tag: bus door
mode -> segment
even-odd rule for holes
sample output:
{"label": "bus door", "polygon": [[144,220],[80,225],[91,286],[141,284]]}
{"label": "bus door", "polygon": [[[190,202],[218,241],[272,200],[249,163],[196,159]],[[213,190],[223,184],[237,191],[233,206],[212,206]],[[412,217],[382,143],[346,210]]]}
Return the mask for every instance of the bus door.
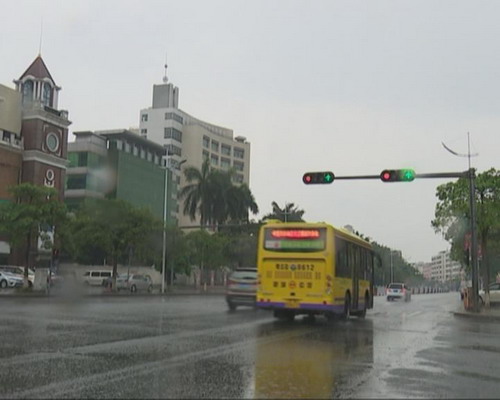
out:
{"label": "bus door", "polygon": [[350,245],[351,250],[352,254],[351,261],[352,259],[352,290],[351,309],[356,310],[358,309],[359,299],[359,286],[360,264],[360,249],[356,246]]}

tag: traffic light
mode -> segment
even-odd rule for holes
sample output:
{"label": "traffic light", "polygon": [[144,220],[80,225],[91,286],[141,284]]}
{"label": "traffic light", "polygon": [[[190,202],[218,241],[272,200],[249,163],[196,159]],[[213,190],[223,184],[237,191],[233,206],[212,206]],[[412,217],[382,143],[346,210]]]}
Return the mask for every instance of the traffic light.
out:
{"label": "traffic light", "polygon": [[414,180],[416,175],[414,170],[410,169],[399,169],[395,170],[383,170],[380,175],[380,179],[384,182],[410,182]]}
{"label": "traffic light", "polygon": [[329,184],[333,182],[335,177],[332,171],[324,171],[322,172],[308,172],[303,175],[303,182],[306,184]]}

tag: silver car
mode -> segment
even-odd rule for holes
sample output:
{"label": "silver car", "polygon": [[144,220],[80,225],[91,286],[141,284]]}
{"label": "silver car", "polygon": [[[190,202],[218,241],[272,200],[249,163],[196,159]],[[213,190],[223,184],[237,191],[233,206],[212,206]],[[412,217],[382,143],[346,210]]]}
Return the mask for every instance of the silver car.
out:
{"label": "silver car", "polygon": [[390,301],[396,299],[402,299],[406,302],[410,301],[411,299],[411,290],[403,283],[391,283],[387,286],[386,291],[386,295],[387,301]]}
{"label": "silver car", "polygon": [[[25,268],[21,266],[1,265],[0,267],[0,271],[1,271],[15,275],[24,279],[24,272]],[[29,268],[28,269],[28,283],[29,287],[32,287],[34,280],[35,274],[33,270]]]}
{"label": "silver car", "polygon": [[[500,303],[500,283],[491,283],[489,286],[489,291],[490,303]],[[485,296],[485,291],[480,289],[479,293],[480,303],[484,304]]]}
{"label": "silver car", "polygon": [[116,283],[117,290],[128,290],[133,293],[142,290],[146,290],[149,292],[151,292],[153,288],[152,283],[149,277],[141,274],[121,274],[117,276]]}
{"label": "silver car", "polygon": [[24,279],[18,275],[3,271],[0,271],[0,288],[4,289],[5,288],[9,288],[22,287],[24,283]]}

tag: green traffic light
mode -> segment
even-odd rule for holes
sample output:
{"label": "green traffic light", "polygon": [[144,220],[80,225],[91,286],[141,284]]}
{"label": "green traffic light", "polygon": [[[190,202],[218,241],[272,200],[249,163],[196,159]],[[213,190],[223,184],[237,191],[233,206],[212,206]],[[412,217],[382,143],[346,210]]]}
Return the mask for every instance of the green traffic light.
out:
{"label": "green traffic light", "polygon": [[406,170],[402,170],[402,179],[403,181],[407,181],[409,182],[414,180],[415,178],[415,171],[411,169],[404,169]]}

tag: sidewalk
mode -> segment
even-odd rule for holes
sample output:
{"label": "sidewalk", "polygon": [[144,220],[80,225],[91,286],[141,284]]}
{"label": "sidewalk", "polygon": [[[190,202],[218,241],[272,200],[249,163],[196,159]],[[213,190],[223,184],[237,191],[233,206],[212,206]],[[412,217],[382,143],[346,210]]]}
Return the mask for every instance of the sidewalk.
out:
{"label": "sidewalk", "polygon": [[[128,291],[112,292],[102,287],[80,287],[76,292],[72,292],[71,294],[84,297],[115,297],[138,296],[142,297],[147,296],[164,296],[187,295],[224,295],[226,288],[223,286],[206,286],[206,289],[202,287],[197,288],[190,286],[174,286],[174,288],[166,287],[163,295],[160,288],[155,288],[150,294],[146,291],[140,291],[133,293]],[[4,289],[0,290],[0,298],[25,297],[67,297],[70,293],[62,288],[52,288],[49,293],[42,291],[21,291],[14,289]]]}
{"label": "sidewalk", "polygon": [[496,321],[500,321],[500,305],[495,305],[488,308],[481,308],[480,312],[477,313],[472,311],[465,310],[462,302],[461,304],[456,310],[452,312],[455,316],[469,318],[474,318],[483,320]]}

